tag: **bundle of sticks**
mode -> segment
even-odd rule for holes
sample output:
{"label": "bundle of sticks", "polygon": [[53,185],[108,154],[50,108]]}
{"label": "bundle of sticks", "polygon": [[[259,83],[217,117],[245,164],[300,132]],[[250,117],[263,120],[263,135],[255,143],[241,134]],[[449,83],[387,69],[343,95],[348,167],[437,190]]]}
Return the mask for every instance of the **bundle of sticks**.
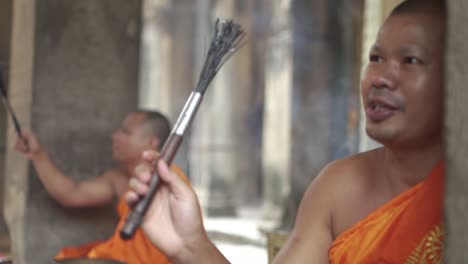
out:
{"label": "bundle of sticks", "polygon": [[[193,119],[201,103],[203,96],[212,80],[223,65],[243,44],[243,40],[245,37],[245,33],[241,26],[235,23],[231,20],[223,20],[217,19],[215,23],[214,33],[200,74],[198,82],[194,90],[190,95],[183,108],[173,128],[169,137],[161,151],[159,159],[163,159],[167,164],[171,164],[183,139],[185,132]],[[129,239],[133,236],[149,206],[157,190],[159,183],[159,176],[155,169],[149,185],[149,190],[147,194],[139,200],[132,210],[120,232],[122,239]]]}

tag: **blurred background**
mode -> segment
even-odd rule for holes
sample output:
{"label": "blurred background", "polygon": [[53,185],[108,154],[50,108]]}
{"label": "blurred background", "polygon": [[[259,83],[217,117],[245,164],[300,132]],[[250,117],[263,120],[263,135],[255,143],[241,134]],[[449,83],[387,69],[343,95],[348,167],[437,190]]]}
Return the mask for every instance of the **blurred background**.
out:
{"label": "blurred background", "polygon": [[[0,0],[0,65],[8,85],[10,100],[23,126],[35,132],[58,166],[68,174],[80,179],[97,175],[112,164],[110,135],[119,125],[126,113],[139,109],[154,109],[166,113],[174,123],[198,78],[216,17],[231,18],[244,26],[248,37],[248,43],[225,64],[207,91],[199,112],[176,158],[176,162],[188,175],[200,199],[210,235],[233,262],[254,263],[267,263],[268,233],[286,233],[291,230],[298,205],[304,191],[323,166],[332,160],[377,146],[364,134],[359,92],[359,80],[362,67],[366,64],[368,51],[385,16],[401,0],[79,0]],[[59,248],[108,237],[115,224],[113,209],[63,210],[47,194],[27,161],[12,150],[15,136],[5,109],[0,107],[0,213],[0,251],[7,252],[13,250],[24,257],[27,263],[47,263]],[[249,257],[250,262],[238,258]]]}

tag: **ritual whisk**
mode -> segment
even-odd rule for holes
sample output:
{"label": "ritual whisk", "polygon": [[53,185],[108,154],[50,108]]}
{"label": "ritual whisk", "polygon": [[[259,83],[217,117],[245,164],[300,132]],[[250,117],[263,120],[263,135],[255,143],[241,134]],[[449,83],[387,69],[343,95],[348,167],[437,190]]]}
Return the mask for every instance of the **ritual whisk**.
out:
{"label": "ritual whisk", "polygon": [[[235,23],[231,20],[224,20],[216,19],[214,31],[197,84],[187,100],[174,126],[168,139],[162,149],[159,158],[164,160],[167,164],[171,164],[183,139],[185,132],[193,119],[201,103],[203,96],[212,80],[223,65],[243,44],[243,40],[245,37],[245,33],[241,26]],[[160,181],[156,168],[150,181],[148,193],[139,200],[133,208],[125,223],[120,231],[121,239],[129,239],[133,236],[149,206],[156,192]]]}

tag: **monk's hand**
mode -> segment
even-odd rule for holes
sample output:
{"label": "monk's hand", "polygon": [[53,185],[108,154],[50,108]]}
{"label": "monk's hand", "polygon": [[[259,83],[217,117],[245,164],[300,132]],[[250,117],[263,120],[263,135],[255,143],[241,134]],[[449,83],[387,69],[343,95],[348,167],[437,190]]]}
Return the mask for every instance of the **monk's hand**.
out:
{"label": "monk's hand", "polygon": [[21,133],[21,137],[18,137],[15,144],[15,150],[21,153],[26,157],[33,160],[38,157],[42,153],[42,149],[35,135],[31,132],[26,130],[22,130]]}
{"label": "monk's hand", "polygon": [[[200,207],[195,192],[179,176],[171,172],[167,165],[163,160],[157,161],[157,168],[161,183],[149,208],[143,220],[142,227],[148,237],[165,255],[174,260],[184,258],[190,255],[190,251],[197,245],[208,241],[203,225]],[[144,163],[137,167],[136,172],[136,176],[130,179],[130,191],[127,192],[126,197],[127,202],[131,204],[135,203],[139,198],[147,193],[149,183],[153,170],[152,165],[157,158],[157,153],[153,151],[147,151],[143,153]]]}

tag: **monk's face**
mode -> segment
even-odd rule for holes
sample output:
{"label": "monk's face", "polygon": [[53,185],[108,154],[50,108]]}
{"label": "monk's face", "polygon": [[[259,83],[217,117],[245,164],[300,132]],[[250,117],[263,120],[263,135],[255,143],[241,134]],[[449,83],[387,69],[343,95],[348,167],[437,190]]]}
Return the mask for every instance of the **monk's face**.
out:
{"label": "monk's face", "polygon": [[397,144],[404,146],[427,144],[430,140],[440,143],[442,131],[443,109],[443,78],[444,22],[442,17],[432,14],[398,14],[390,16],[382,27],[375,43],[370,52],[368,65],[365,70],[361,84],[361,90],[366,116],[366,131],[370,137],[383,144]]}
{"label": "monk's face", "polygon": [[113,159],[122,163],[134,163],[139,161],[144,150],[151,149],[151,135],[150,137],[142,124],[143,124],[145,117],[143,113],[129,113],[118,128],[112,135],[112,153]]}

